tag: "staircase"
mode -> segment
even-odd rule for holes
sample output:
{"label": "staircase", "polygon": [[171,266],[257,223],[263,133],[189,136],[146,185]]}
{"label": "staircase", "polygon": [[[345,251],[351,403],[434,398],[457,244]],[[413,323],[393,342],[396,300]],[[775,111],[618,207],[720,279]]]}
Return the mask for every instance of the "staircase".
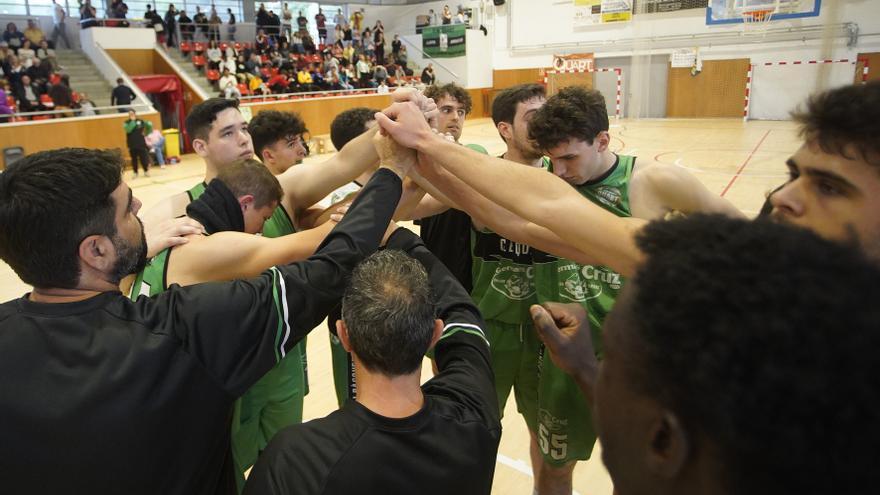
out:
{"label": "staircase", "polygon": [[191,59],[191,54],[185,57],[181,53],[178,49],[170,49],[165,52],[171,60],[177,64],[178,68],[191,77],[209,96],[213,97],[219,94],[218,90],[214,88],[205,76],[204,69],[200,70],[193,65]]}
{"label": "staircase", "polygon": [[110,100],[112,87],[84,53],[77,50],[59,50],[55,51],[58,64],[64,68],[60,72],[69,75],[71,90],[80,93],[87,93],[90,99],[99,107],[110,106]]}

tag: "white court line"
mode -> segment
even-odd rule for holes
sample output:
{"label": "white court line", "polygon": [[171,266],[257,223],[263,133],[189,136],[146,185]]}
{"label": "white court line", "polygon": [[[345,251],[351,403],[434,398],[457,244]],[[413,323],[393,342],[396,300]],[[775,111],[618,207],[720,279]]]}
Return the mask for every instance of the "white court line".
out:
{"label": "white court line", "polygon": [[771,174],[767,175],[753,174],[740,174],[727,172],[706,170],[698,168],[686,166],[682,164],[682,159],[678,158],[673,162],[675,166],[694,172],[713,175],[734,176],[740,175],[738,176],[753,178],[787,178],[788,174]]}
{"label": "white court line", "polygon": [[[532,478],[532,470],[530,464],[522,460],[514,459],[499,453],[497,456],[497,462],[513,469],[531,478]],[[573,490],[573,495],[580,495],[579,492]]]}

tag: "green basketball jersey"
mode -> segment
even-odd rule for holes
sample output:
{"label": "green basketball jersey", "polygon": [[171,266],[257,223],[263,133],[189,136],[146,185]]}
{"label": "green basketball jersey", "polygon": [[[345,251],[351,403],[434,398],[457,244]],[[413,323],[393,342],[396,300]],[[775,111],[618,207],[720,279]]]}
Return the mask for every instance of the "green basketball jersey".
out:
{"label": "green basketball jersey", "polygon": [[[483,230],[471,229],[471,240],[473,287],[471,294],[485,320],[494,320],[512,324],[527,324],[531,322],[529,307],[538,302],[532,265],[534,257],[545,259],[547,255],[527,245],[509,240],[485,227]],[[548,169],[550,165],[549,159],[545,157],[542,164],[544,169]]]}
{"label": "green basketball jersey", "polygon": [[[296,229],[290,217],[283,206],[279,205],[274,211],[272,216],[264,223],[262,235],[269,238],[275,238],[294,233],[296,233]],[[194,187],[187,191],[190,201],[194,201],[204,193],[206,185],[202,182],[195,185]]]}
{"label": "green basketball jersey", "polygon": [[142,271],[138,273],[130,291],[130,297],[133,301],[141,295],[154,296],[164,292],[167,286],[167,260],[172,248],[166,248],[153,258],[148,263]]}

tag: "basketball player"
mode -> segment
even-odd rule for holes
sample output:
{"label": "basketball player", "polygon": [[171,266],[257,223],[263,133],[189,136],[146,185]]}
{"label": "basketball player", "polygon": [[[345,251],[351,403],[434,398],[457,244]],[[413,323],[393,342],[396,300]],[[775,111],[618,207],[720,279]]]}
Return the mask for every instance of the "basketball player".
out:
{"label": "basketball player", "polygon": [[[528,125],[529,135],[551,158],[550,170],[567,181],[589,200],[622,217],[637,215],[647,218],[661,217],[672,210],[687,213],[696,211],[721,212],[735,216],[742,216],[731,204],[707,191],[698,181],[683,170],[657,166],[634,169],[635,158],[610,152],[609,125],[604,97],[598,92],[571,86],[562,90],[537,111]],[[536,385],[518,403],[543,455],[543,461],[536,466],[535,482],[539,493],[570,493],[575,461],[589,458],[596,439],[589,418],[589,409],[573,380],[538,354],[526,369],[539,369]],[[523,257],[526,248],[522,244],[510,243],[514,253],[530,264],[530,270],[520,266],[519,276],[509,267],[503,274],[506,278],[503,285],[494,272],[475,291],[492,297],[503,286],[508,299],[522,300],[524,295],[532,296],[540,302],[565,300],[580,303],[587,309],[597,333],[623,282],[621,274],[598,264],[582,264],[537,252]],[[518,328],[506,328],[514,335],[503,338],[516,344],[523,329],[524,320],[517,323]],[[532,246],[544,246],[543,242],[529,242],[528,228],[523,234],[513,233],[512,240],[521,240]],[[453,197],[453,201],[460,200],[473,211],[474,202],[465,197]],[[516,306],[501,304],[491,308],[496,312]],[[526,356],[532,356],[525,341],[521,352]],[[533,349],[540,351],[536,338],[531,334]],[[520,307],[519,315],[527,318],[527,311]],[[586,256],[576,256],[576,261],[585,262]],[[523,379],[525,385],[534,379]]]}
{"label": "basketball player", "polygon": [[[809,231],[759,220],[752,222],[697,214],[691,218],[652,223],[640,231],[636,242],[646,259],[624,289],[604,328],[604,356],[600,364],[594,357],[587,319],[581,307],[569,305],[534,306],[535,325],[556,363],[575,377],[594,408],[605,463],[617,493],[624,495],[672,495],[768,494],[781,495],[860,494],[880,482],[875,449],[880,437],[880,415],[876,379],[880,371],[875,349],[880,345],[879,320],[880,270],[857,249],[824,239]],[[821,455],[809,446],[821,446]]]}

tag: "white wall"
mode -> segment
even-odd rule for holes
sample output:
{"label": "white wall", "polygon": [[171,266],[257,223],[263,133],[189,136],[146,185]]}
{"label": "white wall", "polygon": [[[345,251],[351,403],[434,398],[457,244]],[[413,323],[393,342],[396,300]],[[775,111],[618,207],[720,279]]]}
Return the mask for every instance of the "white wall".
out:
{"label": "white wall", "polygon": [[143,28],[112,28],[95,27],[81,30],[82,44],[84,48],[89,44],[84,41],[88,39],[91,44],[99,44],[105,49],[152,49],[156,43],[156,34],[153,29]]}
{"label": "white wall", "polygon": [[[441,84],[453,82],[465,88],[487,88],[493,86],[492,73],[492,48],[493,40],[491,36],[485,36],[480,30],[466,30],[466,56],[450,58],[440,58],[426,59],[420,51],[422,44],[422,35],[401,36],[407,45],[407,49],[410,65],[415,71],[416,67],[422,68],[433,62],[437,82]],[[420,75],[420,68],[414,75]],[[419,49],[414,49],[413,45]]]}
{"label": "white wall", "polygon": [[[117,78],[122,78],[125,84],[131,88],[137,96],[136,105],[138,112],[150,113],[155,111],[146,96],[128,76],[105,51],[105,49],[133,49],[144,48],[153,49],[155,42],[155,32],[151,29],[123,28],[109,28],[95,27],[80,31],[79,38],[82,50],[112,87],[115,87]],[[140,31],[147,31],[153,36],[152,41],[149,45],[145,44],[148,37]],[[123,32],[127,34],[131,32],[130,36],[123,36]]]}

